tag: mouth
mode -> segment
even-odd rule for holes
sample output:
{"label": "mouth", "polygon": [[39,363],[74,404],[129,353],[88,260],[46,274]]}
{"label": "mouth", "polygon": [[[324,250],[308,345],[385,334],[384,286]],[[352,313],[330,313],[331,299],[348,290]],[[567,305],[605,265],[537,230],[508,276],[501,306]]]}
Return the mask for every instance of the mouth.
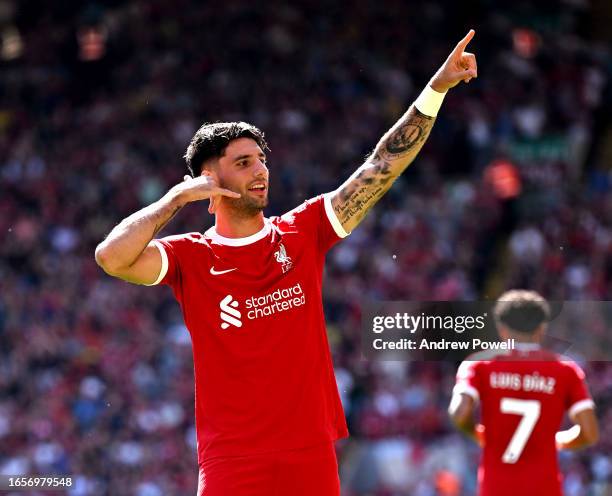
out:
{"label": "mouth", "polygon": [[248,189],[248,191],[258,195],[265,195],[267,192],[267,187],[266,183],[262,182],[256,182],[251,185]]}

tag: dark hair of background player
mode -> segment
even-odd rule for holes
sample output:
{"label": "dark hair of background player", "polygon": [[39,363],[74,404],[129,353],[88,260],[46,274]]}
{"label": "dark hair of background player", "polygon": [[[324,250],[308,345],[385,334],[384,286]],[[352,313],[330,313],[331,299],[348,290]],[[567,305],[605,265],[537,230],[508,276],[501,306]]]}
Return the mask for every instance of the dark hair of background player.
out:
{"label": "dark hair of background player", "polygon": [[530,334],[537,330],[541,325],[549,320],[550,314],[550,308],[546,300],[537,293],[533,291],[521,290],[512,290],[503,294],[498,300],[494,309],[494,315],[497,326],[504,325],[512,331],[528,334]]}

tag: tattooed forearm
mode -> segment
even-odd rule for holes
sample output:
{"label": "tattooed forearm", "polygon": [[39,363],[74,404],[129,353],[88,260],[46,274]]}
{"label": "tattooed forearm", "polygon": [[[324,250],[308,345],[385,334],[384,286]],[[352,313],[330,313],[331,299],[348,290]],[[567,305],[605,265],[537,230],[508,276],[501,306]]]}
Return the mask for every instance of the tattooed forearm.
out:
{"label": "tattooed forearm", "polygon": [[413,105],[404,115],[382,138],[376,147],[373,153],[366,161],[335,193],[332,198],[332,205],[337,216],[346,231],[350,231],[360,223],[367,213],[390,188],[395,180],[414,159],[426,140],[434,124],[435,118],[423,115]]}
{"label": "tattooed forearm", "polygon": [[377,148],[380,147],[381,155],[388,160],[393,160],[405,158],[410,161],[404,165],[405,168],[416,155],[427,138],[433,125],[435,119],[419,112],[415,107],[411,107],[401,120],[383,137]]}
{"label": "tattooed forearm", "polygon": [[159,218],[156,222],[153,233],[153,237],[159,233],[175,216],[182,207],[181,205],[175,206],[173,211],[171,211],[167,219],[166,216],[163,212],[159,214]]}
{"label": "tattooed forearm", "polygon": [[387,190],[382,187],[376,187],[374,190],[367,187],[361,187],[349,196],[349,201],[338,206],[336,213],[342,223],[343,223],[352,218],[357,222],[361,221],[369,209]]}
{"label": "tattooed forearm", "polygon": [[174,217],[184,204],[176,195],[168,192],[163,198],[131,215],[115,226],[104,241],[97,247],[104,252],[108,264],[116,269],[130,267],[138,258],[155,235]]}

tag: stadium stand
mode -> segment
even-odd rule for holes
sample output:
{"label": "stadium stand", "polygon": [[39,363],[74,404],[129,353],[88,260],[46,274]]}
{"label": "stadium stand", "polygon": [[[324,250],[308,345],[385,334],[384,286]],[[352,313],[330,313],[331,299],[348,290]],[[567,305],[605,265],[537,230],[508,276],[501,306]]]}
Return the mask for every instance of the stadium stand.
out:
{"label": "stadium stand", "polygon": [[[454,378],[455,364],[435,363],[368,362],[360,354],[360,320],[362,299],[449,300],[492,299],[508,287],[530,287],[551,299],[612,300],[612,137],[610,119],[612,60],[599,13],[607,8],[579,1],[367,2],[227,2],[157,1],[53,2],[0,1],[2,40],[0,59],[0,473],[67,473],[77,478],[70,495],[128,494],[142,496],[194,494],[197,485],[191,347],[178,307],[167,288],[142,288],[111,280],[94,264],[94,247],[122,217],[155,200],[184,175],[183,153],[194,130],[205,120],[247,120],[264,129],[271,147],[271,215],[282,213],[310,196],[336,188],[373,147],[377,139],[414,99],[456,39],[472,26],[478,31],[473,46],[479,58],[479,78],[448,95],[430,139],[421,155],[357,230],[330,253],[327,264],[325,306],[338,383],[352,436],[338,445],[345,496],[448,495],[473,494],[479,450],[452,430],[445,413]],[[561,455],[566,495],[605,494],[612,484],[612,367],[607,363],[584,363],[602,427],[601,443],[586,451]],[[202,205],[191,205],[169,224],[164,234],[203,230],[212,222]]]}

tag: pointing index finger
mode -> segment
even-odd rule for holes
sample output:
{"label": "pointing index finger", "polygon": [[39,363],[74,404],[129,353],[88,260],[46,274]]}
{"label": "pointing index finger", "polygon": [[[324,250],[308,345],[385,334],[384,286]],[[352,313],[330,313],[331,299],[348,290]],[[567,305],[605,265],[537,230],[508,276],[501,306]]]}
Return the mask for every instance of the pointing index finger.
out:
{"label": "pointing index finger", "polygon": [[453,51],[453,55],[460,55],[465,49],[474,36],[476,32],[472,29],[470,29],[470,30],[462,40],[458,43]]}

